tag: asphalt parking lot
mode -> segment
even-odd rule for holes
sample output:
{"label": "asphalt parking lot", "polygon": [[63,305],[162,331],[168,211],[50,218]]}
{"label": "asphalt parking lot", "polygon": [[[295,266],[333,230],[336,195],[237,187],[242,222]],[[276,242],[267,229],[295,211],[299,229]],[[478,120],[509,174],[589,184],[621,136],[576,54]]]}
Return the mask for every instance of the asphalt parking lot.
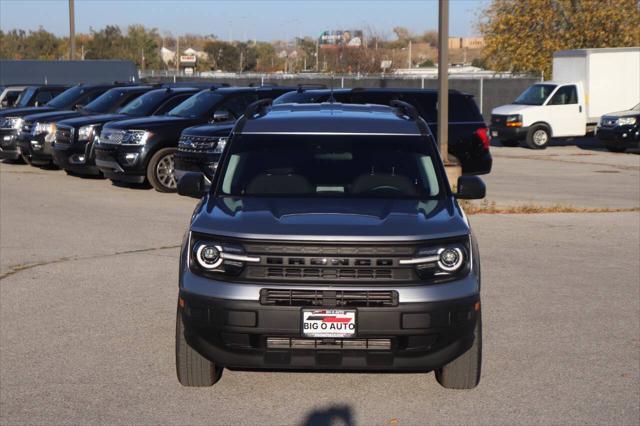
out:
{"label": "asphalt parking lot", "polygon": [[[470,218],[481,246],[483,274],[484,364],[480,386],[472,391],[447,391],[438,385],[433,374],[302,373],[225,371],[220,382],[212,388],[182,388],[174,377],[174,336],[178,265],[178,246],[196,201],[174,195],[114,186],[108,181],[70,177],[63,172],[0,163],[0,424],[48,423],[297,424],[637,424],[640,417],[640,219],[639,211],[517,215],[475,215]],[[587,140],[575,145],[554,146],[544,151],[494,147],[494,173],[486,177],[489,200],[505,206],[527,203],[560,204],[586,208],[632,209],[640,207],[640,155],[611,154]]]}

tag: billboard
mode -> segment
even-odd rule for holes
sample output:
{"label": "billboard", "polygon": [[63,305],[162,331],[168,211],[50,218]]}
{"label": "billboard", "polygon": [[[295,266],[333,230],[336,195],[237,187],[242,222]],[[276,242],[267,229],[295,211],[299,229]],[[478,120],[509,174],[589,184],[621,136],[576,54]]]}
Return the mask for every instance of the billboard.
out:
{"label": "billboard", "polygon": [[321,33],[319,40],[319,44],[321,48],[334,47],[361,47],[363,44],[363,31],[359,30],[336,30],[332,31],[328,30]]}

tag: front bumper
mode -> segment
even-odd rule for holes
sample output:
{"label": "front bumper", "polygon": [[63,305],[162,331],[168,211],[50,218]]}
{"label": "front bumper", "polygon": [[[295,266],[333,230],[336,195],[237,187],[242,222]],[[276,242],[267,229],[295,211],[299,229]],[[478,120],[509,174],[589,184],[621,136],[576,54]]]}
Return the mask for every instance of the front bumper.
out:
{"label": "front bumper", "polygon": [[186,341],[203,356],[223,367],[235,368],[299,369],[418,371],[427,371],[439,368],[461,355],[472,346],[474,339],[474,329],[479,310],[479,294],[460,299],[436,302],[414,303],[401,303],[393,307],[357,307],[357,334],[354,339],[367,342],[374,338],[390,342],[386,348],[347,349],[334,339],[316,339],[313,347],[306,348],[276,346],[271,344],[275,337],[280,343],[302,338],[301,325],[301,306],[275,306],[263,305],[258,301],[243,301],[213,298],[201,296],[181,290],[179,314],[184,318]]}
{"label": "front bumper", "polygon": [[98,169],[102,172],[104,176],[112,180],[133,183],[143,183],[146,178],[146,166],[145,157],[146,151],[144,146],[130,145],[117,145],[97,144],[94,149],[95,153],[95,163]]}
{"label": "front bumper", "polygon": [[17,131],[13,129],[0,129],[0,159],[16,160],[21,157],[21,151],[17,143]]}
{"label": "front bumper", "polygon": [[100,171],[95,164],[95,155],[92,142],[86,143],[75,143],[67,144],[55,143],[53,151],[53,156],[54,160],[61,168],[78,174],[95,176],[100,174]]}
{"label": "front bumper", "polygon": [[610,128],[602,127],[598,127],[596,131],[596,135],[598,139],[608,144],[619,147],[632,148],[638,147],[640,142],[640,125],[636,125],[632,126],[621,126]]}
{"label": "front bumper", "polygon": [[50,165],[53,161],[53,145],[51,141],[45,141],[45,134],[34,135],[30,133],[20,133],[17,138],[17,143],[21,151],[30,161],[33,165]]}
{"label": "front bumper", "polygon": [[490,127],[490,134],[493,139],[504,140],[513,140],[513,141],[525,139],[529,129],[529,127],[515,127],[497,126],[492,124]]}
{"label": "front bumper", "polygon": [[174,157],[175,165],[174,173],[177,181],[188,172],[196,172],[203,173],[208,177],[213,176],[218,162],[220,158],[220,154],[194,153],[185,152],[178,149]]}

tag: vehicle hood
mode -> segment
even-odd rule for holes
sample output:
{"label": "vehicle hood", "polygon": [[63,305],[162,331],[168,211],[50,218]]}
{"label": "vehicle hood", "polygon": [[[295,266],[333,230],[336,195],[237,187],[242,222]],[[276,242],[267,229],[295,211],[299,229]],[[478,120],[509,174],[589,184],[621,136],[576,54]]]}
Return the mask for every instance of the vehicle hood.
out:
{"label": "vehicle hood", "polygon": [[30,114],[35,114],[48,111],[53,111],[53,108],[44,106],[39,107],[34,107],[12,108],[4,109],[0,111],[0,117],[23,117]]}
{"label": "vehicle hood", "polygon": [[451,199],[419,201],[415,200],[332,199],[270,198],[249,197],[245,198],[207,196],[193,214],[191,231],[219,236],[253,239],[307,240],[324,241],[415,241],[466,235],[470,232],[463,213]]}
{"label": "vehicle hood", "polygon": [[54,122],[68,118],[75,117],[79,115],[87,115],[79,111],[71,110],[59,110],[33,114],[28,115],[24,117],[25,121],[36,122],[45,122],[47,123]]}
{"label": "vehicle hood", "polygon": [[229,134],[233,128],[234,124],[232,123],[230,124],[208,124],[198,125],[187,128],[183,130],[182,135],[195,136],[225,136]]}
{"label": "vehicle hood", "polygon": [[107,126],[112,129],[119,129],[124,130],[131,129],[152,130],[156,129],[178,127],[182,129],[200,123],[201,120],[161,115],[163,116],[154,116],[137,118],[119,121],[114,123],[111,123]]}
{"label": "vehicle hood", "polygon": [[73,118],[65,119],[59,123],[62,124],[73,127],[78,128],[87,125],[100,125],[112,121],[121,120],[126,119],[131,117],[123,114],[97,114],[99,115],[82,116]]}
{"label": "vehicle hood", "polygon": [[604,116],[609,117],[616,118],[620,117],[633,116],[640,116],[640,111],[628,110],[624,111],[621,111],[604,114]]}
{"label": "vehicle hood", "polygon": [[507,104],[509,105],[504,105],[497,107],[492,110],[492,114],[503,115],[507,115],[518,114],[528,109],[540,108],[542,106],[536,105],[531,105],[511,104]]}

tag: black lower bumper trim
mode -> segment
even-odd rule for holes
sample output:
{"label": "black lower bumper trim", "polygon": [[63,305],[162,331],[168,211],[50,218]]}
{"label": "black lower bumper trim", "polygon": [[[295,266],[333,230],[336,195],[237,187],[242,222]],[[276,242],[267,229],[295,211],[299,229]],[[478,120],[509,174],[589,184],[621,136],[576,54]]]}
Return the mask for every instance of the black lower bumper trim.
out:
{"label": "black lower bumper trim", "polygon": [[192,347],[208,359],[223,367],[257,369],[388,370],[427,371],[439,368],[468,350],[473,344],[478,296],[450,301],[423,303],[402,303],[395,307],[357,308],[357,335],[352,339],[326,339],[310,341],[301,334],[301,307],[265,306],[256,301],[236,301],[201,297],[182,291],[181,296],[185,306],[179,310],[185,324],[185,338]]}

